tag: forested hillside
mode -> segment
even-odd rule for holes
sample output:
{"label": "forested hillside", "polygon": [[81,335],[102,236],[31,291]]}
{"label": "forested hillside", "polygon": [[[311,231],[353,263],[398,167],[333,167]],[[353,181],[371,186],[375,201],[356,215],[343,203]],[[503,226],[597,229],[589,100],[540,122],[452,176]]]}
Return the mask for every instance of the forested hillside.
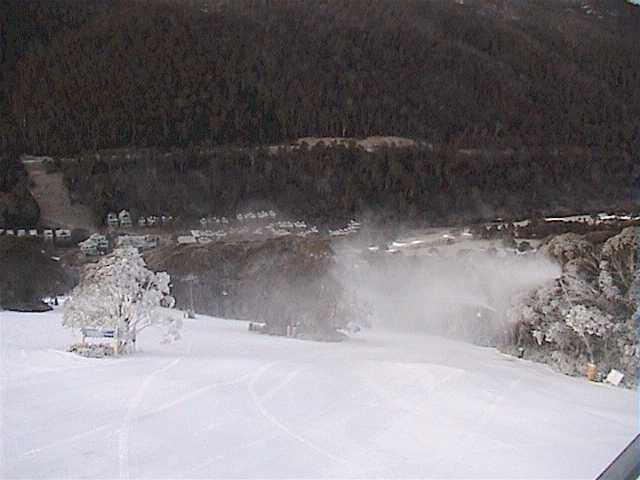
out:
{"label": "forested hillside", "polygon": [[[109,5],[115,6],[116,2],[105,0],[90,0],[82,3],[77,0],[0,0],[0,151],[21,151],[24,147],[24,132],[18,127],[20,115],[15,115],[11,105],[11,100],[16,91],[16,86],[19,80],[17,75],[18,65],[30,52],[36,53],[45,51],[58,35],[78,28],[85,22]],[[47,81],[45,77],[42,81]]]}
{"label": "forested hillside", "polygon": [[9,94],[0,101],[2,146],[15,145],[31,153],[63,154],[121,146],[184,146],[196,144],[238,144],[279,142],[308,135],[357,137],[375,134],[397,135],[434,142],[471,146],[536,146],[554,144],[607,147],[637,154],[640,135],[640,42],[640,11],[622,0],[559,1],[485,0],[452,1],[394,0],[367,1],[363,0],[187,2],[148,0],[2,0],[2,84]]}
{"label": "forested hillside", "polygon": [[605,208],[633,209],[633,177],[640,177],[640,163],[629,154],[615,151],[598,151],[579,148],[544,148],[525,150],[458,150],[425,146],[414,148],[384,148],[371,153],[357,148],[316,146],[308,149],[304,144],[301,148],[283,148],[278,150],[226,148],[161,151],[156,149],[109,151],[62,162],[66,180],[75,199],[92,207],[101,222],[108,212],[127,208],[138,214],[164,213],[192,218],[210,214],[229,215],[246,208],[276,208],[282,212],[321,222],[344,221],[356,216],[371,215],[379,218],[433,223],[489,220],[499,216],[510,218],[518,216],[594,210]]}

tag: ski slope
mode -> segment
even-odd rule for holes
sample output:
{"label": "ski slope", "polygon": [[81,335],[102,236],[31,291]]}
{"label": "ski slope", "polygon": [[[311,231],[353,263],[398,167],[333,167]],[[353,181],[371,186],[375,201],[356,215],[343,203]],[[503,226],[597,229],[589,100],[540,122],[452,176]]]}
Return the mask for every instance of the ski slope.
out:
{"label": "ski slope", "polygon": [[185,322],[183,341],[170,345],[161,345],[154,332],[144,332],[139,341],[142,351],[131,357],[114,359],[85,359],[63,351],[74,340],[72,332],[60,328],[60,313],[24,314],[0,312],[2,358],[1,437],[0,478],[418,478],[508,478],[594,478],[632,438],[637,428],[637,396],[631,391],[564,376],[539,365],[503,356],[496,351],[432,337],[367,332],[343,344],[327,344],[264,336],[247,331],[246,323],[202,317]]}

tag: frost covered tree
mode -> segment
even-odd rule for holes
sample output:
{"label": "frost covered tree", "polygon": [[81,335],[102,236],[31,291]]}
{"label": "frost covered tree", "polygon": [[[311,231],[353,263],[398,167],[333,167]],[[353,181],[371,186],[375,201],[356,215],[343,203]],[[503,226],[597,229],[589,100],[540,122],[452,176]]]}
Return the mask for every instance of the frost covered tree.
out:
{"label": "frost covered tree", "polygon": [[573,305],[570,309],[565,318],[566,324],[580,337],[587,349],[590,361],[594,362],[594,353],[592,343],[592,336],[603,338],[614,326],[611,315],[606,314],[596,307],[591,307],[583,305]]}
{"label": "frost covered tree", "polygon": [[600,272],[598,280],[598,285],[600,290],[606,299],[613,301],[620,299],[621,295],[620,290],[616,285],[611,271],[609,262],[606,260],[602,260],[600,263]]}
{"label": "frost covered tree", "polygon": [[635,291],[640,292],[640,281],[637,234],[631,227],[605,239],[593,243],[587,235],[565,234],[550,238],[542,250],[562,266],[562,276],[552,283],[538,288],[516,302],[508,314],[514,323],[514,345],[526,347],[528,357],[551,363],[567,373],[580,373],[587,361],[596,364],[601,372],[605,373],[612,368],[623,371],[626,385],[634,385],[637,380],[640,364],[638,300]]}
{"label": "frost covered tree", "polygon": [[597,269],[598,261],[594,246],[588,240],[577,234],[571,233],[567,233],[552,238],[546,245],[542,247],[542,252],[558,261],[560,264],[564,265],[570,261],[578,259],[584,264],[590,265],[594,270]]}
{"label": "frost covered tree", "polygon": [[177,340],[182,323],[181,317],[172,311],[176,300],[170,295],[170,276],[165,272],[154,272],[148,269],[143,258],[135,248],[119,248],[96,263],[86,267],[79,284],[73,291],[64,308],[63,325],[72,328],[80,328],[84,327],[117,329],[125,347],[128,342],[134,339],[139,332],[150,326],[160,327],[165,341]]}
{"label": "frost covered tree", "polygon": [[619,298],[622,292],[630,292],[630,288],[636,272],[636,257],[638,246],[635,229],[631,228],[626,228],[619,234],[614,236],[607,240],[603,246],[602,251],[603,270],[605,274],[604,282],[609,294],[614,298]]}

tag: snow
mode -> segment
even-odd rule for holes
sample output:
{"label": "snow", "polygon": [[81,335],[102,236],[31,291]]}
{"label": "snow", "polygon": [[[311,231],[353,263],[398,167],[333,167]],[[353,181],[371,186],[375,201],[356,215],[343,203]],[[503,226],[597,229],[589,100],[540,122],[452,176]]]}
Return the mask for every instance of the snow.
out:
{"label": "snow", "polygon": [[202,317],[185,321],[182,342],[161,345],[161,335],[149,329],[139,339],[140,353],[113,359],[86,359],[63,351],[78,338],[61,327],[61,310],[41,314],[0,313],[2,394],[0,478],[241,478],[500,477],[594,478],[632,438],[638,426],[635,392],[558,374],[543,366],[499,354],[494,350],[426,336],[366,331],[347,342],[336,344],[307,342],[247,332],[247,323]]}
{"label": "snow", "polygon": [[610,214],[605,212],[597,213],[597,220],[591,215],[584,214],[560,217],[549,217],[545,218],[545,222],[582,222],[590,224],[598,224],[602,222],[617,221],[629,221],[640,220],[640,217],[629,215],[622,215]]}

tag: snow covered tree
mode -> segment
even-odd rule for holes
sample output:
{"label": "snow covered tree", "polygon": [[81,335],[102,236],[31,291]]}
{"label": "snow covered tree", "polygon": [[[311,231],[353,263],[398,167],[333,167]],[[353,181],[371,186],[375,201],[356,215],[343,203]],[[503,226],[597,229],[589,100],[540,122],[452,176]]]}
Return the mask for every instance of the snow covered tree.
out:
{"label": "snow covered tree", "polygon": [[597,255],[593,244],[581,236],[573,233],[567,233],[552,238],[547,244],[542,247],[542,252],[558,261],[562,266],[571,260],[578,259],[583,263],[590,264],[593,270],[597,270],[598,262]]}
{"label": "snow covered tree", "polygon": [[606,274],[612,278],[606,280],[609,293],[617,298],[621,292],[629,292],[633,281],[636,268],[636,258],[638,246],[638,242],[636,238],[635,229],[630,227],[625,229],[620,233],[608,239],[603,246],[602,251],[602,258],[605,263]]}
{"label": "snow covered tree", "polygon": [[614,327],[611,316],[603,312],[596,307],[591,307],[583,305],[573,305],[564,319],[566,323],[583,341],[588,351],[590,361],[594,362],[594,353],[592,343],[592,336],[602,337]]}
{"label": "snow covered tree", "polygon": [[620,299],[621,296],[620,289],[615,285],[609,262],[603,259],[600,263],[600,272],[598,280],[598,286],[600,290],[607,300],[614,301]]}
{"label": "snow covered tree", "polygon": [[144,260],[136,248],[119,248],[96,263],[86,267],[79,284],[72,293],[64,308],[63,325],[72,328],[84,327],[117,329],[125,347],[130,341],[135,339],[138,332],[150,326],[157,326],[163,333],[165,341],[180,339],[179,332],[182,325],[181,317],[172,312],[175,302],[170,293],[170,276],[165,272],[155,273],[147,268]]}
{"label": "snow covered tree", "polygon": [[630,227],[607,238],[586,235],[564,234],[548,239],[541,251],[558,261],[562,268],[562,276],[552,284],[542,286],[516,302],[509,313],[509,317],[514,323],[514,345],[526,347],[528,357],[548,362],[568,373],[583,373],[585,362],[597,364],[599,370],[605,372],[612,368],[624,372],[626,385],[635,385],[640,369],[640,349],[638,340],[640,316],[638,305],[640,294],[640,270],[639,266],[637,231]]}

